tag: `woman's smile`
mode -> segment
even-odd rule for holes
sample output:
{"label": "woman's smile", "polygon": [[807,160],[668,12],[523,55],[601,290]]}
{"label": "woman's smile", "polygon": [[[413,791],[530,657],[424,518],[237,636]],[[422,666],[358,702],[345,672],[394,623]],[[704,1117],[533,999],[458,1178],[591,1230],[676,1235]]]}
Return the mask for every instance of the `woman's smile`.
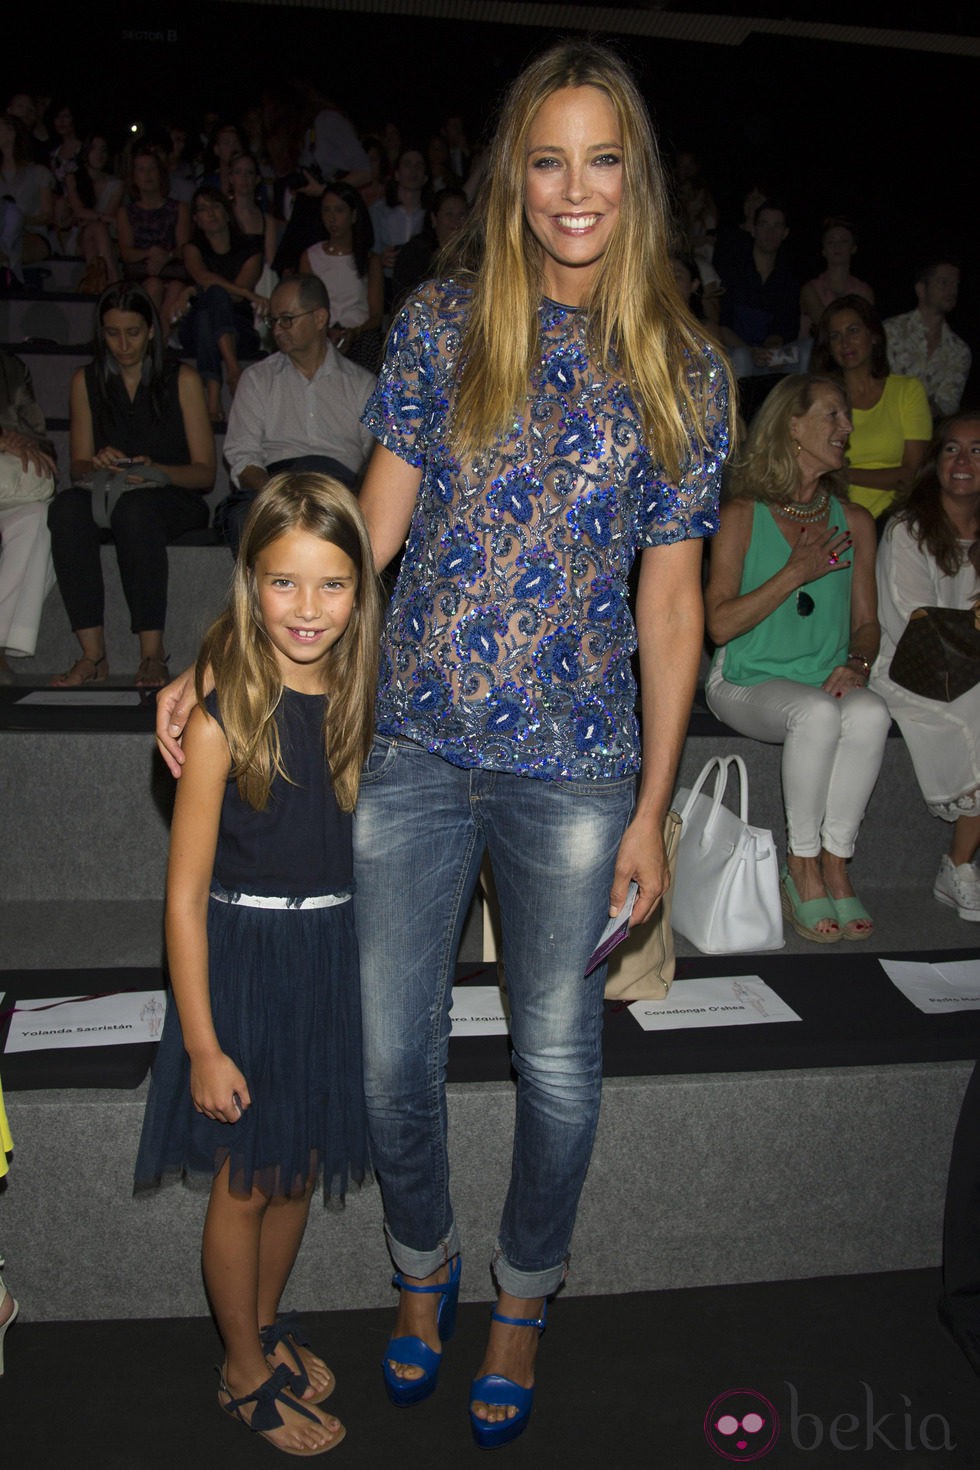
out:
{"label": "woman's smile", "polygon": [[525,212],[527,224],[543,250],[543,286],[546,294],[569,305],[579,305],[585,298],[618,222],[623,185],[621,132],[614,107],[604,92],[593,86],[564,88],[551,94],[540,106],[528,132],[525,184]]}

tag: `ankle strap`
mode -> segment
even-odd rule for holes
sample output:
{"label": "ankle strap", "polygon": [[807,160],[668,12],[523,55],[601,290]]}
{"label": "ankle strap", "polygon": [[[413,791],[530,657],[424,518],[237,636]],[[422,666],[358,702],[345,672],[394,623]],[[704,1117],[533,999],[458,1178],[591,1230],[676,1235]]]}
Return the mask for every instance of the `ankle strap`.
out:
{"label": "ankle strap", "polygon": [[524,1327],[534,1327],[543,1332],[546,1326],[547,1312],[547,1303],[542,1309],[540,1318],[518,1318],[507,1316],[496,1310],[492,1311],[492,1320],[503,1324]]}
{"label": "ankle strap", "polygon": [[447,1293],[451,1285],[451,1278],[445,1282],[426,1286],[408,1283],[400,1273],[396,1272],[392,1277],[392,1285],[401,1290],[417,1294]]}

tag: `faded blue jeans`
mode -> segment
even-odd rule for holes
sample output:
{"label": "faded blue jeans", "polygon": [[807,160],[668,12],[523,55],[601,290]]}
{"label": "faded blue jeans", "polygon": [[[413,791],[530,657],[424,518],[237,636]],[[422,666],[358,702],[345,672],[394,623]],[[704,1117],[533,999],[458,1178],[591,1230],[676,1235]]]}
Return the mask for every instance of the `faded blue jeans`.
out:
{"label": "faded blue jeans", "polygon": [[564,1277],[574,1219],[594,1140],[600,1101],[604,966],[585,979],[585,964],[604,926],[617,849],[634,807],[635,780],[560,783],[479,769],[463,770],[407,741],[377,737],[362,782],[354,826],[357,929],[361,963],[366,1092],[374,1165],[382,1188],[389,1248],[399,1270],[424,1278],[459,1249],[449,1192],[445,1085],[452,983],[460,935],[485,849],[489,852],[499,899],[517,1096],[511,1179],[500,1224],[494,1271],[500,1288],[525,1299],[551,1294]]}

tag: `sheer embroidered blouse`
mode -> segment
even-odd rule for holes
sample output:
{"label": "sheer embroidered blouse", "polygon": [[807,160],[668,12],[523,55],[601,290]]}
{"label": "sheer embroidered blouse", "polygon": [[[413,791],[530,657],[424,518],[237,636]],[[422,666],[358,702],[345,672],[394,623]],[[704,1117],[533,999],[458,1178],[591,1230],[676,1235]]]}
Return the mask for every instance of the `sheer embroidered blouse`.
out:
{"label": "sheer embroidered blouse", "polygon": [[694,438],[678,484],[670,484],[643,436],[633,397],[621,377],[591,367],[586,344],[586,313],[545,300],[540,307],[541,362],[532,375],[526,407],[489,451],[460,463],[447,443],[449,400],[470,293],[466,283],[430,281],[407,303],[392,326],[384,366],[362,420],[386,448],[422,471],[420,490],[383,639],[377,727],[380,733],[414,740],[452,763],[556,780],[616,780],[639,770],[639,752],[631,655],[637,645],[626,582],[637,550],[716,533],[721,470],[728,445],[726,372],[708,347],[704,396],[710,453],[699,450]]}

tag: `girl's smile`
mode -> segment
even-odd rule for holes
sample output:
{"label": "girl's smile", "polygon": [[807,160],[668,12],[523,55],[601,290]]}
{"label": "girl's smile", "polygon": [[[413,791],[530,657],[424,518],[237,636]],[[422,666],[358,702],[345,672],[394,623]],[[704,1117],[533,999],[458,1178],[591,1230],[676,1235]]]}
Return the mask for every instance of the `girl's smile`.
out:
{"label": "girl's smile", "polygon": [[266,546],[256,557],[253,572],[260,621],[270,641],[285,684],[299,692],[324,692],[324,674],[321,662],[346,631],[354,606],[358,578],[352,561],[339,547],[306,530],[292,529]]}

